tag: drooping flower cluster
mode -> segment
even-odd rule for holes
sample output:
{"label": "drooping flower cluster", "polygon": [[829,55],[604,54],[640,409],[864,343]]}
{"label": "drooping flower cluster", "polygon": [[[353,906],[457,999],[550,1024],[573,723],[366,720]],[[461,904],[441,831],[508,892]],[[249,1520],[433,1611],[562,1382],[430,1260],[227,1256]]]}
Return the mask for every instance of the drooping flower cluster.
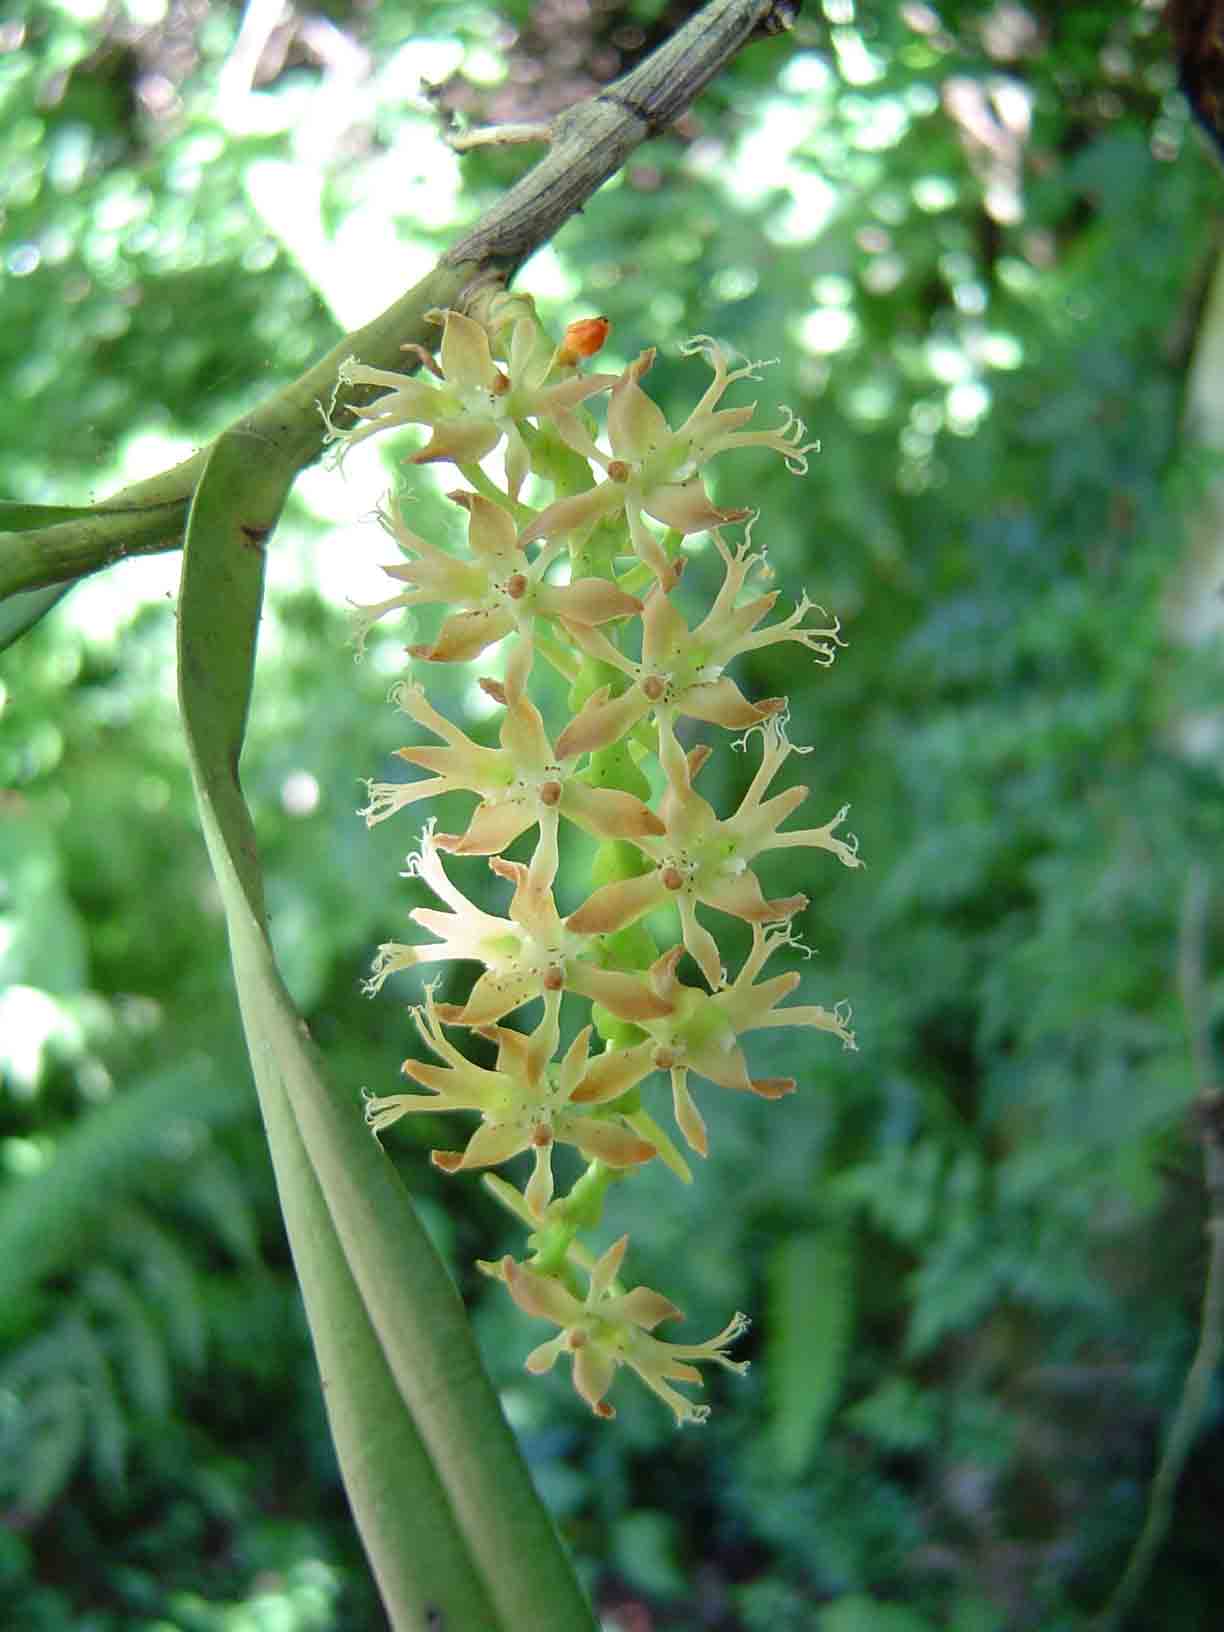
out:
{"label": "drooping flower cluster", "polygon": [[[741,1314],[704,1344],[669,1343],[651,1334],[680,1311],[657,1291],[621,1284],[627,1237],[594,1259],[578,1237],[596,1226],[610,1183],[657,1156],[686,1178],[685,1160],[648,1108],[661,1086],[686,1145],[705,1156],[709,1139],[691,1079],[775,1100],[795,1090],[793,1079],[752,1077],[742,1039],[765,1027],[808,1026],[855,1046],[846,1006],[782,1005],[800,980],[794,971],[762,977],[773,953],[797,942],[792,926],[806,896],[768,897],[753,867],[766,852],[803,847],[860,866],[844,807],[819,826],[784,826],[809,794],[802,785],[769,792],[792,753],[784,697],[750,700],[729,670],[742,654],[790,641],[827,666],[841,644],[838,622],[806,599],[770,622],[779,592],[753,587],[765,564],[752,543],[753,512],[714,504],[702,472],[718,453],[750,445],[774,450],[800,475],[813,446],[792,414],[776,429],[749,429],[755,408],[721,406],[730,385],[758,378],[758,364],[731,369],[720,346],[703,335],[687,349],[706,358],[714,377],[696,407],[675,430],[641,386],[655,355],[646,350],[619,374],[583,371],[608,334],[602,318],[572,324],[558,348],[549,343],[527,298],[487,296],[477,315],[440,311],[438,357],[413,347],[422,370],[414,377],[346,362],[342,380],[384,389],[335,440],[348,445],[391,426],[426,426],[430,440],[409,462],[451,461],[469,486],[449,495],[467,513],[467,550],[457,554],[416,536],[393,505],[380,518],[404,558],[385,569],[403,591],[359,613],[359,642],[376,620],[399,608],[441,608],[433,640],[408,647],[414,669],[391,695],[420,734],[398,753],[424,776],[367,785],[370,826],[442,793],[476,796],[462,833],[439,833],[428,819],[407,868],[443,905],[416,907],[409,916],[429,938],[380,946],[367,991],[414,965],[467,962],[479,971],[463,1004],[441,1002],[432,983],[412,1016],[428,1057],[404,1062],[413,1091],[366,1097],[366,1118],[376,1135],[407,1114],[458,1111],[475,1116],[462,1149],[432,1152],[442,1171],[492,1168],[530,1151],[532,1171],[520,1192],[498,1177],[488,1181],[529,1227],[527,1258],[485,1265],[526,1313],[559,1328],[526,1362],[537,1373],[568,1352],[578,1394],[603,1418],[617,1369],[627,1365],[687,1423],[708,1413],[671,1385],[702,1381],[694,1361],[743,1370],[725,1351],[748,1324]],[[477,742],[427,700],[422,682],[441,663],[478,663],[478,683],[500,714],[496,747]],[[714,743],[692,739],[706,727],[738,733],[760,762],[735,811],[721,816],[695,786]],[[723,580],[704,617],[687,617],[678,600],[687,539],[710,535]],[[575,828],[597,841],[590,888],[578,907],[563,914],[555,890],[568,835]],[[472,903],[456,881],[479,857],[511,889],[502,917]],[[751,926],[751,951],[732,974],[720,949],[719,927],[728,915]],[[558,1196],[551,1155],[557,1142],[575,1147],[588,1166],[568,1194]],[[541,707],[558,672],[569,686],[564,724],[550,732]],[[451,1034],[465,1027],[490,1046],[479,1065]],[[498,484],[482,463],[501,448],[505,478]],[[543,1011],[530,1030],[513,1024],[529,1006]],[[604,444],[590,408],[605,398]],[[527,834],[527,860],[504,855]],[[674,941],[661,949],[657,937],[670,921]]]}

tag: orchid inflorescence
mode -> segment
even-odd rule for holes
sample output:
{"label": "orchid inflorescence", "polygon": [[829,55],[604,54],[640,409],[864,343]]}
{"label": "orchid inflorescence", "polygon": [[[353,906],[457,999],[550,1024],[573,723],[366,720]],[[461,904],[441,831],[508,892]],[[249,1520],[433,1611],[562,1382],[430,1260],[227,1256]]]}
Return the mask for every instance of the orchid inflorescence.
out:
{"label": "orchid inflorescence", "polygon": [[[685,1159],[646,1107],[652,1079],[669,1078],[674,1119],[688,1147],[704,1157],[709,1145],[692,1078],[774,1100],[795,1090],[792,1078],[753,1078],[740,1039],[754,1030],[795,1025],[828,1032],[854,1048],[848,1008],[781,1004],[800,982],[795,971],[762,977],[774,952],[799,943],[791,926],[807,897],[767,898],[752,864],[767,851],[807,846],[860,866],[844,808],[819,827],[783,828],[808,789],[768,790],[792,753],[784,697],[751,701],[727,671],[740,654],[791,641],[828,666],[841,642],[838,623],[803,597],[790,613],[766,623],[779,597],[752,542],[753,512],[716,506],[701,473],[716,454],[748,445],[774,450],[799,475],[813,446],[792,414],[777,429],[749,429],[755,408],[720,406],[730,385],[759,378],[759,364],[730,368],[723,349],[703,335],[685,349],[704,356],[714,377],[692,413],[675,430],[640,385],[656,355],[648,349],[619,374],[583,371],[607,338],[605,319],[578,321],[554,347],[525,296],[486,295],[477,315],[438,311],[438,357],[416,346],[416,376],[345,362],[341,382],[378,390],[349,430],[330,429],[341,450],[387,428],[423,424],[432,434],[410,463],[452,462],[470,486],[449,496],[466,512],[467,552],[458,555],[416,535],[393,503],[379,517],[404,557],[386,570],[402,592],[358,613],[358,645],[376,620],[399,608],[443,607],[433,640],[407,648],[418,667],[391,695],[421,733],[399,756],[424,774],[410,781],[368,783],[368,825],[440,794],[466,790],[478,800],[462,833],[440,833],[430,818],[407,867],[442,903],[409,914],[430,940],[380,946],[366,990],[375,993],[395,971],[457,959],[483,966],[464,1004],[440,1002],[431,984],[411,1014],[428,1059],[407,1059],[402,1071],[420,1091],[366,1097],[365,1117],[376,1134],[413,1112],[475,1112],[479,1122],[463,1148],[431,1153],[443,1172],[495,1167],[528,1150],[534,1165],[522,1191],[497,1176],[486,1181],[529,1228],[529,1258],[482,1265],[525,1312],[559,1328],[526,1362],[537,1373],[568,1352],[576,1389],[599,1417],[615,1415],[606,1397],[618,1367],[629,1366],[686,1424],[709,1414],[672,1385],[702,1382],[695,1361],[745,1370],[726,1350],[748,1324],[740,1313],[705,1343],[668,1343],[650,1334],[679,1310],[657,1291],[621,1284],[627,1236],[595,1258],[578,1237],[598,1225],[611,1182],[657,1157],[686,1179]],[[439,663],[495,663],[477,683],[501,714],[497,748],[478,743],[432,705],[418,680]],[[712,746],[691,741],[694,721],[740,735],[734,745],[759,752],[758,767],[736,810],[721,816],[695,786]],[[707,534],[721,563],[722,584],[704,616],[691,623],[676,602],[687,540]],[[563,916],[554,889],[570,828],[597,840],[590,894]],[[511,888],[503,917],[474,905],[454,882],[465,862],[442,858],[481,858]],[[753,941],[741,968],[729,975],[714,931],[723,913],[747,922]],[[569,685],[567,723],[552,735],[537,702],[549,667]],[[576,1148],[588,1165],[566,1196],[556,1194],[551,1152],[558,1141]],[[488,1065],[475,1064],[449,1035],[464,1027],[492,1045]],[[659,909],[673,908],[679,939],[661,950],[656,938]],[[562,1007],[584,1004],[582,1028],[563,1044]],[[527,1004],[540,1015],[529,1032],[504,1023]],[[503,852],[534,829],[530,859],[508,860]],[[589,408],[604,399],[606,449]],[[495,482],[484,463],[501,447],[503,478]],[[552,502],[533,503],[549,482]]]}

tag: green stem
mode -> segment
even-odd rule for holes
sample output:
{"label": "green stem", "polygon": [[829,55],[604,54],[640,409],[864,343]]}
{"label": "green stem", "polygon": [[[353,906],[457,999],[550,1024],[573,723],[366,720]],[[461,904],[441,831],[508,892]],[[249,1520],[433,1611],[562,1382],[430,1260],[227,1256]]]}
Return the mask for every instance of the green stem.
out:
{"label": "green stem", "polygon": [[623,1175],[594,1159],[563,1201],[559,1203],[547,1229],[538,1233],[532,1266],[541,1273],[568,1279],[567,1258],[571,1244],[580,1231],[596,1228],[601,1220],[607,1189]]}
{"label": "green stem", "polygon": [[552,636],[548,634],[537,624],[532,636],[534,647],[562,678],[573,684],[577,683],[581,670],[581,665],[574,655],[559,644]]}
{"label": "green stem", "polygon": [[[622,1175],[593,1160],[565,1198],[555,1206],[551,1226],[537,1238],[534,1268],[567,1279],[572,1272],[566,1258],[577,1232],[598,1226],[609,1185]],[[642,800],[650,799],[650,785],[624,740],[593,752],[583,776],[593,786],[629,793]],[[640,972],[649,968],[659,953],[645,926],[632,924],[602,939],[599,960],[602,966],[624,972]],[[650,864],[639,849],[627,840],[607,840],[598,846],[592,865],[592,887],[642,874]],[[619,542],[608,527],[598,528],[572,554],[573,576],[600,577],[615,583],[614,565]],[[626,676],[610,665],[587,656],[578,668],[568,701],[575,712],[600,686],[611,685],[617,693],[626,686]],[[591,1019],[607,1049],[635,1044],[643,1039],[640,1029],[595,1005]],[[641,1107],[636,1094],[627,1098],[633,1112]]]}
{"label": "green stem", "polygon": [[[631,594],[647,592],[656,581],[653,569],[643,563],[637,563],[615,580],[620,588]],[[676,529],[669,529],[662,539],[662,547],[669,561],[675,561],[682,553],[683,536]]]}
{"label": "green stem", "polygon": [[531,507],[513,498],[501,488],[476,463],[466,463],[456,466],[462,475],[475,491],[507,512],[518,524],[525,526],[535,519],[536,513]]}

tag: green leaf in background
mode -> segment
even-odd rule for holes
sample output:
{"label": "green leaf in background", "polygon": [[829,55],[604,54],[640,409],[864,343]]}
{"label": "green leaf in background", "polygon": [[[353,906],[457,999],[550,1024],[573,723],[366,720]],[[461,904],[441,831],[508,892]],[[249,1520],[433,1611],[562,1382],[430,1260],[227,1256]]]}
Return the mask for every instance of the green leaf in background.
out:
{"label": "green leaf in background", "polygon": [[[67,994],[80,990],[87,968],[84,930],[74,906],[63,886],[61,862],[54,840],[41,824],[17,810],[0,825],[0,989],[15,985],[34,987],[51,994]],[[0,1060],[5,1052],[0,1044]]]}
{"label": "green leaf in background", "polygon": [[4,1436],[0,1436],[0,1450],[4,1451],[4,1472],[0,1485],[7,1510],[22,1516],[27,1523],[41,1515],[60,1494],[86,1447],[90,1409],[87,1392],[80,1379],[65,1376],[43,1392],[25,1428],[34,1438],[37,1454],[17,1467],[9,1455]]}
{"label": "green leaf in background", "polygon": [[855,1253],[850,1228],[839,1222],[789,1237],[776,1246],[768,1267],[768,1330],[766,1364],[771,1413],[770,1432],[779,1469],[787,1478],[797,1478],[815,1454],[841,1394],[855,1319]]}
{"label": "green leaf in background", "polygon": [[872,1440],[888,1452],[911,1453],[931,1444],[937,1436],[939,1425],[936,1403],[930,1392],[921,1389],[907,1378],[892,1377],[879,1388],[847,1409],[842,1418],[844,1425]]}
{"label": "green leaf in background", "polygon": [[933,1622],[906,1606],[885,1603],[864,1595],[847,1595],[820,1612],[817,1624],[818,1632],[936,1632]]}

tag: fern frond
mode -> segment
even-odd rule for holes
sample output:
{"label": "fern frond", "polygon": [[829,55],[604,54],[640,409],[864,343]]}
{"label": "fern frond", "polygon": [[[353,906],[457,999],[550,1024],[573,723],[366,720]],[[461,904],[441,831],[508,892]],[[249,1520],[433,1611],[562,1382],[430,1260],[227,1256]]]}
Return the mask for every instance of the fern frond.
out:
{"label": "fern frond", "polygon": [[107,1263],[93,1265],[82,1279],[80,1292],[83,1308],[123,1382],[125,1394],[139,1416],[162,1419],[169,1414],[171,1402],[171,1368],[164,1334],[149,1307],[144,1303],[129,1279]]}
{"label": "fern frond", "polygon": [[81,1261],[101,1219],[148,1180],[150,1164],[166,1161],[168,1131],[183,1119],[217,1129],[253,1113],[250,1090],[245,1083],[196,1060],[135,1083],[62,1136],[52,1162],[35,1176],[8,1184],[0,1198],[0,1337],[26,1322],[39,1281],[50,1275],[70,1273]]}
{"label": "fern frond", "polygon": [[179,1365],[195,1373],[202,1368],[206,1357],[207,1337],[199,1273],[175,1231],[153,1218],[147,1210],[135,1206],[119,1209],[112,1223],[110,1240],[114,1257],[129,1267],[144,1296],[156,1307],[164,1325],[170,1352]]}

